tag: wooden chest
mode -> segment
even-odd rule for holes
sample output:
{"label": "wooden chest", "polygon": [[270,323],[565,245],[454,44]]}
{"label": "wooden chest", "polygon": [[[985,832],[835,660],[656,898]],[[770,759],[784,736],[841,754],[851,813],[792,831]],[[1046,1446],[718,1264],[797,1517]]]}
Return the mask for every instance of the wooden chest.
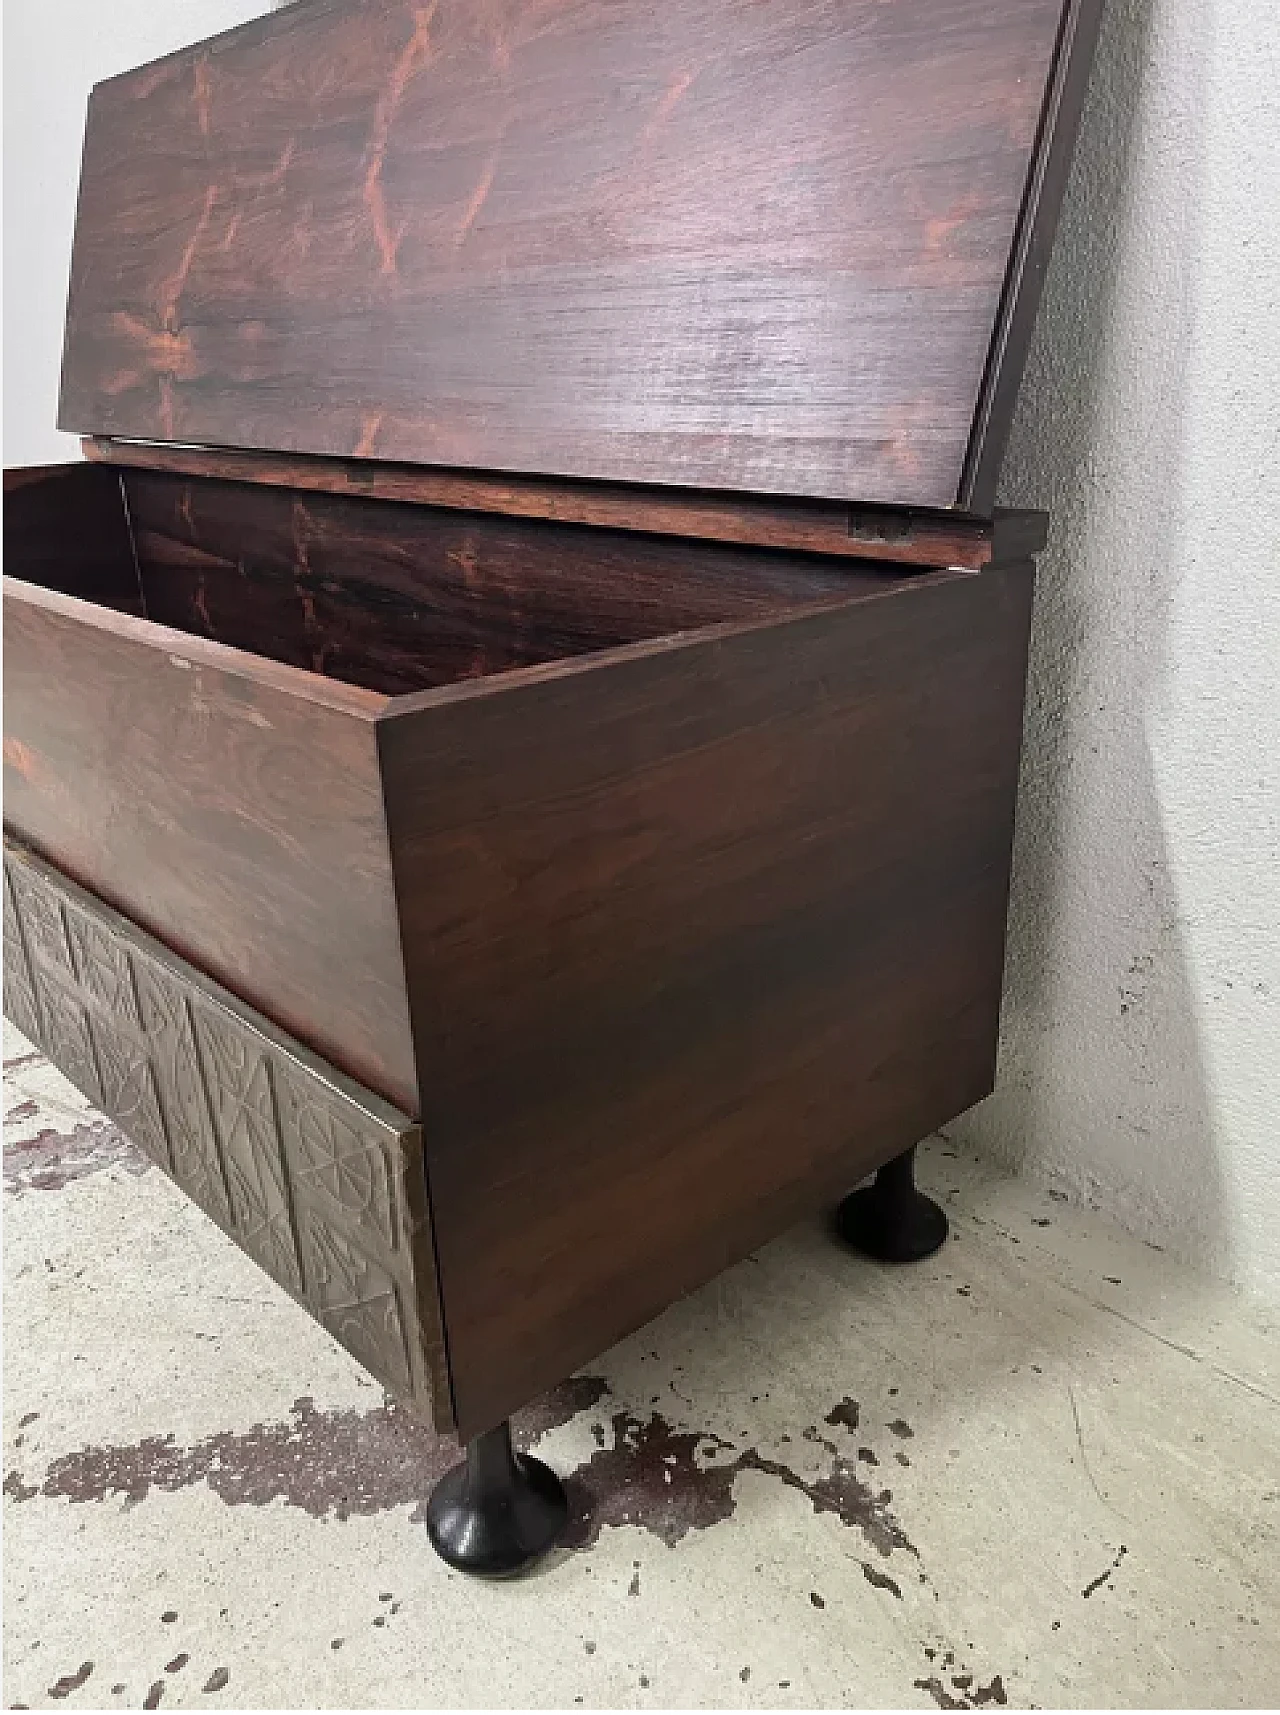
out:
{"label": "wooden chest", "polygon": [[1045,519],[993,510],[995,483],[1096,29],[1096,6],[1072,0],[858,0],[815,11],[780,0],[692,0],[666,9],[510,0],[308,0],[96,88],[89,110],[59,422],[88,436],[86,463],[6,474],[6,1011],[382,1382],[473,1445],[533,1396],[991,1090],[1034,558]]}

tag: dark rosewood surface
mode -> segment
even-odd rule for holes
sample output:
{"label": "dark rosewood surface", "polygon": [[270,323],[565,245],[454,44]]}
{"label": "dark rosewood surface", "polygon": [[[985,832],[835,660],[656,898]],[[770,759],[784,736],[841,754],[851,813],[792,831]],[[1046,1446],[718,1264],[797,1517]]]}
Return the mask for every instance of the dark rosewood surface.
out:
{"label": "dark rosewood surface", "polygon": [[7,574],[47,587],[69,589],[103,605],[140,615],[144,608],[118,472],[85,464],[13,468],[4,472],[3,567]]}
{"label": "dark rosewood surface", "polygon": [[8,578],[5,607],[4,807],[6,823],[56,865],[341,1069],[415,1116],[417,1094],[372,719],[385,699]]}
{"label": "dark rosewood surface", "polygon": [[418,1110],[418,1072],[410,1036],[374,724],[402,706],[386,697],[651,640],[662,650],[668,635],[866,598],[903,579],[889,568],[306,491],[127,470],[128,519],[116,472],[90,465],[28,473],[12,480],[11,559],[52,588],[7,580],[5,802],[7,823],[44,855],[297,1037],[414,1115]]}
{"label": "dark rosewood surface", "polygon": [[[307,493],[300,524],[290,491],[131,472],[142,582],[152,605],[240,633],[247,650],[9,579],[7,594],[6,818],[42,854],[297,1038],[422,1122],[459,1431],[474,1435],[985,1092],[992,1081],[1031,568],[892,576],[873,567]],[[391,698],[284,664],[312,595],[304,576],[333,574],[334,605],[311,612],[319,651],[362,638],[361,677],[383,673],[405,630],[368,621],[416,573],[444,642],[424,623],[415,668],[448,669],[433,690]],[[566,625],[593,654],[493,670],[501,651],[557,653]],[[807,576],[826,582],[821,604],[785,605]],[[660,636],[600,650],[646,616]],[[473,648],[490,663],[486,678],[457,676]],[[669,635],[682,601],[704,628]],[[493,531],[469,559],[464,534]]]}
{"label": "dark rosewood surface", "polygon": [[474,1437],[990,1091],[994,1070],[1033,573],[1045,518],[994,509],[995,482],[1071,152],[1102,0],[308,0],[97,86],[90,100],[58,420],[85,435],[90,463],[7,474],[5,822],[24,848],[9,855],[7,1004],[80,1084],[377,1374]]}
{"label": "dark rosewood surface", "polygon": [[388,464],[368,459],[335,459],[88,438],[83,443],[87,458],[129,469],[150,470],[361,498],[400,501],[461,510],[870,560],[893,565],[976,569],[1038,553],[1045,545],[1046,514],[997,508],[989,519],[822,501],[523,477]]}
{"label": "dark rosewood surface", "polygon": [[423,1089],[423,1128],[459,1433],[480,1431],[988,1091],[993,1073],[1032,576],[1028,566],[903,580],[882,596],[716,636],[671,642],[400,701],[378,725],[396,886]]}
{"label": "dark rosewood surface", "polygon": [[[1025,330],[1014,312],[1039,286],[1036,267],[1009,269],[1024,248],[1024,208],[1051,229],[1056,179],[1029,201],[1037,160],[1075,125],[1073,102],[1055,101],[1064,0],[860,0],[809,8],[787,0],[684,0],[673,6],[621,6],[600,0],[315,0],[98,86],[92,95],[74,257],[60,423],[83,433],[944,508],[958,504],[1007,414],[996,384],[1019,367]],[[1096,4],[1066,0],[1075,62],[1088,62]]]}
{"label": "dark rosewood surface", "polygon": [[158,621],[388,694],[410,692],[721,622],[763,617],[812,603],[841,600],[883,586],[893,569],[794,554],[766,554],[720,545],[498,517],[303,490],[126,470],[124,478],[149,616]]}

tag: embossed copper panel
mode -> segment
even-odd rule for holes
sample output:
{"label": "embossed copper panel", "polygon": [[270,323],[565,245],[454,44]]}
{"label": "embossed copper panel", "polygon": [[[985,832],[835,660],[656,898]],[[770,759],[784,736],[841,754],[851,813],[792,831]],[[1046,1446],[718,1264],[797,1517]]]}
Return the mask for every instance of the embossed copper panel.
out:
{"label": "embossed copper panel", "polygon": [[439,1429],[452,1423],[426,1210],[420,1132],[410,1119],[308,1053],[129,922],[29,852],[6,839],[4,859],[4,1011],[18,1027],[231,1237],[385,1386],[428,1411]]}

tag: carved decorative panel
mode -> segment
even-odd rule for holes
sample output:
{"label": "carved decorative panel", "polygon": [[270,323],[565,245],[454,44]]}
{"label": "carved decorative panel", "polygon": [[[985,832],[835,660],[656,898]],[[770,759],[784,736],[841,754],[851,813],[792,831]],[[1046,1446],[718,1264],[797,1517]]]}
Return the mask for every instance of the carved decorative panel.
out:
{"label": "carved decorative panel", "polygon": [[5,1013],[28,1039],[36,1042],[43,1034],[37,1009],[34,987],[24,945],[18,927],[18,915],[10,866],[6,862],[4,873],[4,912],[3,1005]]}
{"label": "carved decorative panel", "polygon": [[28,851],[5,841],[5,1012],[54,1063],[385,1386],[429,1410],[438,1429],[450,1427],[451,1416],[424,1190],[420,1131],[412,1121],[311,1054],[133,925]]}
{"label": "carved decorative panel", "polygon": [[164,1109],[173,1178],[223,1229],[231,1229],[231,1206],[224,1168],[209,1114],[202,1073],[197,1061],[194,1030],[184,988],[158,965],[142,960],[135,967],[135,985],[144,1028],[157,1080],[165,1093]]}

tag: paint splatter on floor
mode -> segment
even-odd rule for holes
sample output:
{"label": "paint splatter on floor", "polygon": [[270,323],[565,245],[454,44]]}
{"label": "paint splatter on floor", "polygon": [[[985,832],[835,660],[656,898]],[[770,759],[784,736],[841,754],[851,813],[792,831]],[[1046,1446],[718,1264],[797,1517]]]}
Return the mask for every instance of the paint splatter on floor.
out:
{"label": "paint splatter on floor", "polygon": [[17,1196],[32,1191],[57,1191],[85,1177],[117,1166],[136,1177],[152,1170],[147,1158],[108,1120],[96,1119],[75,1124],[70,1130],[42,1129],[33,1137],[4,1145],[3,1183],[5,1192]]}
{"label": "paint splatter on floor", "polygon": [[895,1550],[917,1552],[892,1509],[892,1492],[871,1487],[832,1443],[809,1431],[803,1439],[816,1440],[830,1456],[830,1468],[819,1477],[804,1477],[782,1461],[750,1448],[738,1452],[732,1444],[708,1432],[676,1429],[658,1412],[643,1420],[623,1411],[611,1414],[612,1444],[600,1447],[566,1479],[574,1512],[565,1545],[583,1549],[595,1543],[605,1527],[635,1524],[671,1547],[693,1530],[705,1530],[728,1519],[734,1511],[734,1483],[739,1474],[752,1470],[803,1494],[817,1513],[830,1513],[860,1533],[885,1558]]}
{"label": "paint splatter on floor", "polygon": [[1107,1584],[1121,1565],[1128,1552],[1127,1547],[1122,1544],[1110,1565],[1099,1575],[1083,1588],[1081,1594],[1085,1599],[1089,1599],[1098,1590]]}
{"label": "paint splatter on floor", "polygon": [[606,1528],[630,1524],[642,1527],[671,1547],[693,1530],[703,1530],[732,1516],[736,1462],[717,1466],[703,1461],[727,1448],[720,1438],[696,1431],[678,1430],[656,1412],[645,1423],[622,1410],[611,1417],[612,1444],[598,1449],[565,1479],[573,1512],[564,1545],[580,1549],[591,1547]]}
{"label": "paint splatter on floor", "polygon": [[825,1417],[824,1421],[831,1426],[842,1426],[853,1432],[859,1428],[860,1408],[858,1402],[846,1396],[840,1400]]}
{"label": "paint splatter on floor", "polygon": [[914,1687],[928,1693],[940,1708],[948,1710],[975,1709],[994,1705],[1004,1707],[1009,1702],[1002,1675],[995,1675],[988,1684],[968,1690],[972,1685],[972,1677],[965,1675],[953,1676],[950,1682],[953,1691],[948,1689],[940,1676],[935,1674],[925,1678],[918,1678],[913,1681]]}
{"label": "paint splatter on floor", "polygon": [[76,1672],[60,1677],[48,1689],[48,1695],[52,1700],[65,1700],[70,1694],[84,1686],[93,1671],[93,1661],[85,1661]]}
{"label": "paint splatter on floor", "polygon": [[[153,1490],[174,1492],[203,1482],[228,1505],[265,1505],[278,1499],[317,1518],[367,1516],[411,1504],[420,1523],[432,1485],[460,1458],[456,1443],[427,1429],[408,1408],[391,1401],[368,1412],[320,1410],[307,1396],[295,1401],[288,1420],[219,1433],[184,1447],[171,1436],[149,1437],[130,1445],[88,1446],[54,1460],[36,1483],[11,1469],[4,1489],[17,1502],[40,1496],[82,1503],[117,1497],[134,1507]],[[610,1415],[611,1439],[565,1477],[572,1512],[563,1547],[589,1549],[607,1528],[634,1524],[673,1548],[691,1531],[705,1530],[733,1516],[735,1479],[754,1471],[804,1495],[816,1513],[830,1513],[857,1530],[881,1556],[916,1550],[892,1510],[892,1491],[872,1487],[830,1441],[808,1434],[831,1456],[828,1471],[811,1479],[753,1448],[740,1451],[710,1432],[678,1429],[657,1412],[643,1420],[621,1410]],[[519,1415],[516,1442],[524,1448],[596,1406],[609,1390],[600,1377],[575,1377]],[[901,1594],[892,1578],[878,1585]]]}
{"label": "paint splatter on floor", "polygon": [[[7,1473],[4,1491],[20,1502],[41,1495],[81,1504],[117,1497],[134,1507],[153,1490],[174,1492],[203,1482],[228,1505],[265,1505],[278,1499],[317,1518],[367,1516],[412,1503],[422,1518],[431,1487],[461,1456],[454,1440],[433,1433],[405,1406],[391,1402],[370,1411],[322,1411],[307,1397],[296,1400],[286,1421],[215,1434],[186,1447],[170,1436],[147,1437],[134,1444],[89,1446],[54,1460],[33,1488],[15,1470]],[[606,1385],[590,1378],[574,1378],[522,1414],[515,1440],[526,1445],[569,1420],[601,1398]]]}
{"label": "paint splatter on floor", "polygon": [[902,1589],[894,1579],[865,1560],[861,1565],[866,1580],[875,1587],[889,1592],[898,1599],[902,1599]]}
{"label": "paint splatter on floor", "polygon": [[[964,1710],[1191,1701],[1255,1708],[1279,1631],[1273,1572],[1244,1522],[1231,1538],[1242,1575],[1204,1560],[1203,1532],[1176,1498],[1186,1456],[1208,1465],[1220,1496],[1231,1496],[1232,1434],[1253,1461],[1275,1446],[1263,1360],[1239,1341],[1213,1372],[1197,1356],[1241,1323],[1236,1302],[1210,1326],[1170,1265],[1102,1236],[1077,1268],[1061,1259],[1078,1217],[1035,1190],[977,1179],[956,1203],[958,1239],[943,1268],[889,1275],[834,1254],[826,1230],[792,1234],[622,1347],[518,1418],[515,1432],[568,1478],[573,1552],[552,1556],[524,1592],[477,1590],[432,1560],[421,1524],[427,1492],[459,1451],[378,1395],[305,1322],[263,1363],[264,1307],[212,1228],[175,1216],[177,1192],[104,1121],[54,1094],[47,1065],[35,1054],[15,1066],[6,1189],[22,1202],[6,1264],[29,1338],[5,1430],[9,1574],[20,1600],[6,1612],[14,1706],[350,1706],[371,1690],[388,1706],[516,1707],[506,1661],[562,1708],[670,1701],[693,1707],[768,1706],[791,1696],[807,1707],[919,1706]],[[1141,1447],[1143,1460],[1108,1469],[1105,1501],[1090,1485],[1066,1400],[1068,1378],[1100,1443]],[[130,1174],[125,1215],[145,1236],[136,1270],[120,1241],[121,1200],[98,1173],[120,1164]],[[1042,1576],[1048,1531],[1082,1571],[1058,1585]],[[980,1544],[994,1557],[982,1604],[971,1601]],[[1142,1529],[1120,1552],[1111,1502]],[[680,1635],[680,1659],[654,1663],[652,1639]],[[983,1485],[994,1437],[1002,1437],[1002,1484]],[[69,1581],[54,1592],[45,1570],[51,1542]],[[1221,1407],[1225,1369],[1251,1378]],[[549,1610],[572,1616],[548,1653]],[[281,1394],[283,1350],[302,1383]],[[146,1575],[115,1585],[108,1569],[125,1564]]]}

